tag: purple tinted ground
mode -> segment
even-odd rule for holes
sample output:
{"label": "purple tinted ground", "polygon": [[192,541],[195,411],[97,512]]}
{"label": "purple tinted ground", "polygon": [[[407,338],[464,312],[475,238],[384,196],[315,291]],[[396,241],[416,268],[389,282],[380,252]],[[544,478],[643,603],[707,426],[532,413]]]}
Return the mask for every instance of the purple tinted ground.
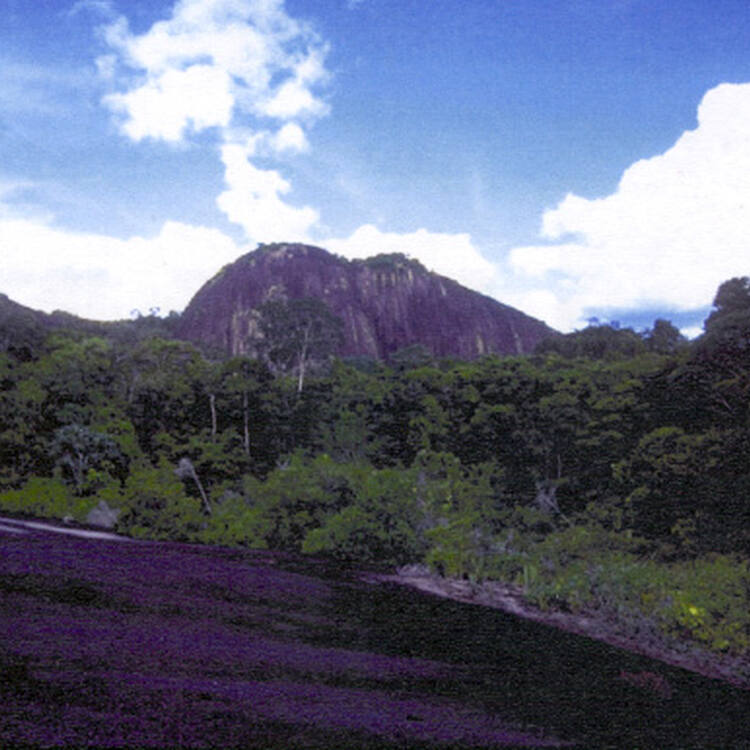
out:
{"label": "purple tinted ground", "polygon": [[[272,554],[173,544],[89,540],[37,532],[0,535],[0,744],[143,747],[485,747],[558,745],[569,739],[584,742],[659,741],[659,746],[689,746],[692,740],[743,741],[742,700],[748,695],[668,667],[659,672],[674,688],[669,698],[648,691],[648,680],[620,680],[617,676],[656,668],[649,660],[480,607],[445,601],[395,586],[367,584],[351,573],[323,562]],[[696,724],[689,707],[723,715]]]}

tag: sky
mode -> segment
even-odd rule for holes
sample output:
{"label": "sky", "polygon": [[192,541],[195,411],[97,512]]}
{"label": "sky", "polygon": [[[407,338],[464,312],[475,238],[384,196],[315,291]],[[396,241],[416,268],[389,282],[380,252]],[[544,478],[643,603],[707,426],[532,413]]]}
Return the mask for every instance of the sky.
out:
{"label": "sky", "polygon": [[139,312],[182,310],[200,286],[225,265],[264,242],[310,242],[350,259],[401,251],[435,271],[567,331],[583,328],[592,317],[644,330],[658,317],[670,319],[689,335],[698,335],[721,281],[750,274],[750,4],[742,0],[325,0],[4,0],[0,23],[0,291],[21,304],[47,311],[61,309],[94,319],[121,319]]}

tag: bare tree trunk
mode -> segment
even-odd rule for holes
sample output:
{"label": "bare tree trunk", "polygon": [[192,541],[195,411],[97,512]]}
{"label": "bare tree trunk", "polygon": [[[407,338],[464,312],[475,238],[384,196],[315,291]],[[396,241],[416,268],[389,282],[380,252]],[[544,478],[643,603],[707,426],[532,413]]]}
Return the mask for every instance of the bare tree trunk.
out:
{"label": "bare tree trunk", "polygon": [[212,515],[212,510],[207,496],[203,486],[193,466],[192,470],[192,474],[201,495],[206,511],[208,515]]}
{"label": "bare tree trunk", "polygon": [[300,357],[299,369],[298,382],[297,393],[300,395],[303,389],[304,376],[305,362],[304,355]]}
{"label": "bare tree trunk", "polygon": [[185,457],[179,460],[178,468],[175,470],[175,474],[181,478],[191,477],[195,483],[201,496],[205,510],[208,515],[212,515],[212,510],[205,490],[199,478],[192,462],[189,458]]}
{"label": "bare tree trunk", "polygon": [[308,346],[310,335],[310,323],[306,328],[302,348],[299,357],[299,373],[297,393],[301,394],[303,387]]}
{"label": "bare tree trunk", "polygon": [[244,447],[245,453],[248,457],[250,453],[249,418],[248,395],[246,391],[243,394],[243,417],[244,439]]}
{"label": "bare tree trunk", "polygon": [[211,415],[211,436],[213,441],[217,440],[216,439],[217,431],[217,418],[215,402],[215,393],[209,394],[209,399]]}

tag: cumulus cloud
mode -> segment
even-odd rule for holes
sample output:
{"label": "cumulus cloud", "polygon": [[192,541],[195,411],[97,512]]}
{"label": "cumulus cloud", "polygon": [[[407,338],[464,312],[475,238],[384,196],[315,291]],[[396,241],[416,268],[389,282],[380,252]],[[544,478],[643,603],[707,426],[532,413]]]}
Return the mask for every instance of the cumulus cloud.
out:
{"label": "cumulus cloud", "polygon": [[181,141],[185,130],[189,127],[196,132],[215,126],[224,127],[229,124],[233,105],[233,98],[230,91],[230,80],[225,71],[208,65],[194,65],[182,70],[168,70],[157,79],[149,82],[125,94],[114,94],[107,97],[106,102],[114,110],[127,114],[122,127],[125,133],[134,140],[153,138],[176,142]]}
{"label": "cumulus cloud", "polygon": [[[122,117],[121,125],[125,133],[135,140],[150,138],[176,141],[182,139],[189,128],[199,130],[216,125],[227,125],[230,118],[264,116],[281,120],[325,113],[328,108],[313,89],[328,76],[324,63],[326,47],[309,26],[290,17],[285,11],[281,0],[181,0],[174,5],[171,18],[155,23],[145,34],[132,34],[124,17],[106,27],[104,35],[108,44],[117,54],[126,88],[107,97],[104,102]],[[189,107],[176,95],[193,86]],[[215,85],[219,89],[220,113],[216,114],[216,99],[210,92]],[[172,123],[166,132],[161,121],[165,117]]]}
{"label": "cumulus cloud", "polygon": [[276,170],[263,170],[254,166],[250,160],[256,146],[252,141],[250,145],[227,144],[222,147],[221,154],[225,169],[225,178],[228,188],[217,197],[217,204],[230,220],[242,226],[247,237],[257,242],[271,242],[282,238],[286,241],[308,241],[311,228],[318,223],[318,212],[309,207],[297,208],[287,204],[280,198],[292,188]]}
{"label": "cumulus cloud", "polygon": [[327,47],[308,24],[288,16],[282,0],[177,0],[170,18],[156,23],[144,34],[133,34],[123,16],[107,26],[103,37],[114,54],[102,55],[97,63],[103,77],[118,88],[103,100],[119,119],[121,131],[135,142],[150,139],[183,144],[193,134],[216,128],[218,146],[225,169],[226,189],[216,201],[231,221],[243,226],[249,239],[300,239],[319,218],[313,209],[293,207],[280,197],[291,192],[291,185],[275,170],[260,169],[249,160],[257,154],[278,156],[307,151],[309,144],[303,126],[328,112],[328,105],[320,98],[319,89],[329,76],[325,66]]}
{"label": "cumulus cloud", "polygon": [[506,290],[525,309],[544,318],[551,324],[567,329],[581,325],[588,310],[595,308],[653,308],[688,310],[709,304],[719,284],[730,277],[750,272],[750,148],[750,84],[723,84],[707,92],[698,109],[698,128],[684,133],[666,153],[636,162],[625,171],[614,194],[593,201],[571,194],[543,216],[541,234],[546,243],[512,249],[508,263],[515,276],[515,288]]}
{"label": "cumulus cloud", "polygon": [[373,225],[363,225],[347,238],[326,240],[323,244],[329,250],[350,259],[365,258],[382,253],[402,253],[419,261],[429,269],[458,281],[469,288],[489,293],[495,285],[496,266],[485,258],[473,244],[469,234],[452,234],[431,232],[425,229],[403,234],[383,232]]}
{"label": "cumulus cloud", "polygon": [[71,310],[71,300],[75,314],[95,319],[121,319],[129,316],[131,309],[145,311],[158,306],[164,312],[183,309],[194,292],[223,265],[235,259],[243,250],[219,230],[171,222],[166,223],[155,237],[134,237],[124,240],[103,235],[75,233],[53,227],[38,219],[0,218],[0,236],[3,248],[3,262],[0,268],[0,290],[11,290],[14,301],[49,312],[55,309]]}
{"label": "cumulus cloud", "polygon": [[276,133],[271,138],[271,145],[273,149],[279,152],[302,152],[308,150],[309,146],[306,135],[300,126],[296,123],[287,123]]}

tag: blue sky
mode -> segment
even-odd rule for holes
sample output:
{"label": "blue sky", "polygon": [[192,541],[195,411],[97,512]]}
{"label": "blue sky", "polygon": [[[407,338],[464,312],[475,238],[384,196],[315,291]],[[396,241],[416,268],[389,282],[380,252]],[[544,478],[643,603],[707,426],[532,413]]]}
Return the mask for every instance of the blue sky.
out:
{"label": "blue sky", "polygon": [[566,330],[582,327],[590,316],[642,328],[661,315],[696,333],[722,280],[750,273],[750,10],[745,0],[665,2],[661,0],[249,0],[6,0],[0,22],[0,291],[28,306],[106,319],[127,317],[133,309],[181,310],[200,285],[223,265],[262,242],[304,240],[351,258],[401,250],[435,270]]}

